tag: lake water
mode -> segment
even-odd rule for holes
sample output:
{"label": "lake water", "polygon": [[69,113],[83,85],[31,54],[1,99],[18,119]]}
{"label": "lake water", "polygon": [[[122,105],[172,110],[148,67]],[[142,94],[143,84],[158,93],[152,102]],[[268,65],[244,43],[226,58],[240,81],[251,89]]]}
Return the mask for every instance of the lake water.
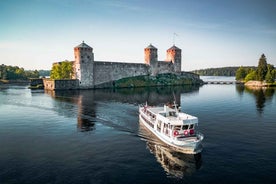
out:
{"label": "lake water", "polygon": [[[276,96],[275,89],[253,90],[234,85],[214,85],[210,84],[199,87],[189,86],[173,88],[165,88],[106,90],[93,90],[54,92],[32,91],[25,86],[10,86],[0,87],[0,183],[23,183],[89,183],[93,184],[110,183],[276,183],[276,177]],[[199,129],[205,136],[202,153],[197,155],[188,155],[177,153],[167,149],[138,122],[138,104],[146,102],[152,105],[160,105],[174,99],[174,94],[177,102],[181,104],[182,110],[199,118]]]}

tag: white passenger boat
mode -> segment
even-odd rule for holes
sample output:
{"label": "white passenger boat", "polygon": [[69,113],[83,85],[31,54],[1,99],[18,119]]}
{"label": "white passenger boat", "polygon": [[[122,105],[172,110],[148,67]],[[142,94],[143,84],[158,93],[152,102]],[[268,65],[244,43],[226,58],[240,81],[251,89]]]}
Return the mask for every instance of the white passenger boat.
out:
{"label": "white passenger boat", "polygon": [[146,105],[139,106],[139,120],[155,135],[162,141],[175,150],[181,152],[189,154],[194,154],[198,153],[202,151],[202,147],[201,143],[204,137],[197,129],[198,125],[198,118],[194,116],[181,112],[175,107],[169,107],[168,105],[164,105],[164,107],[155,107]]}

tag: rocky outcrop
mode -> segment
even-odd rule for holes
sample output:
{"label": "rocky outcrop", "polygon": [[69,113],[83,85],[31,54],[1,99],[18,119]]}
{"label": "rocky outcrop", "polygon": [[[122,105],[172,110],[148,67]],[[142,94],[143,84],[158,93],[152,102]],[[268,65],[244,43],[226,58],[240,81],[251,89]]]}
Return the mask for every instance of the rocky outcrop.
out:
{"label": "rocky outcrop", "polygon": [[260,81],[249,81],[244,84],[244,85],[248,87],[258,87],[256,88],[261,87],[265,87],[276,86],[275,82],[274,84],[273,84]]}

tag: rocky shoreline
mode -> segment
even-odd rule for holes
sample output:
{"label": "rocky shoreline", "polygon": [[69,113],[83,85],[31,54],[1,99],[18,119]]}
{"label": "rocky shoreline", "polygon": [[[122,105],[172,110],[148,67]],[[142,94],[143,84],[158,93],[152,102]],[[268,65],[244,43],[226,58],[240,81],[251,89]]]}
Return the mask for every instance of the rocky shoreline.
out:
{"label": "rocky shoreline", "polygon": [[276,86],[276,83],[268,83],[260,81],[249,81],[243,84],[248,87],[271,87]]}

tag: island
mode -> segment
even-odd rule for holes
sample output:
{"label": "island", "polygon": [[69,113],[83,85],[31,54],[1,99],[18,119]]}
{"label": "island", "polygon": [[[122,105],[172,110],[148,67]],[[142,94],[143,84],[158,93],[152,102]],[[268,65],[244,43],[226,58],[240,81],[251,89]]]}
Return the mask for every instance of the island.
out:
{"label": "island", "polygon": [[145,58],[144,63],[140,63],[113,61],[95,61],[94,58],[93,48],[88,45],[84,42],[83,42],[74,48],[75,61],[65,61],[53,63],[50,79],[45,78],[43,81],[44,89],[49,90],[87,89],[108,88],[139,87],[158,86],[185,85],[189,84],[194,85],[200,85],[204,83],[197,74],[189,72],[183,72],[181,69],[182,60],[181,49],[174,45],[167,50],[167,58],[162,61],[158,61],[158,49],[150,43],[144,50]]}
{"label": "island", "polygon": [[256,69],[250,68],[245,68],[241,66],[237,71],[236,74],[236,79],[237,81],[241,81],[245,86],[252,87],[267,87],[276,86],[275,78],[276,76],[276,70],[272,64],[268,64],[267,61],[266,57],[263,53],[260,58],[258,63],[258,67]]}

